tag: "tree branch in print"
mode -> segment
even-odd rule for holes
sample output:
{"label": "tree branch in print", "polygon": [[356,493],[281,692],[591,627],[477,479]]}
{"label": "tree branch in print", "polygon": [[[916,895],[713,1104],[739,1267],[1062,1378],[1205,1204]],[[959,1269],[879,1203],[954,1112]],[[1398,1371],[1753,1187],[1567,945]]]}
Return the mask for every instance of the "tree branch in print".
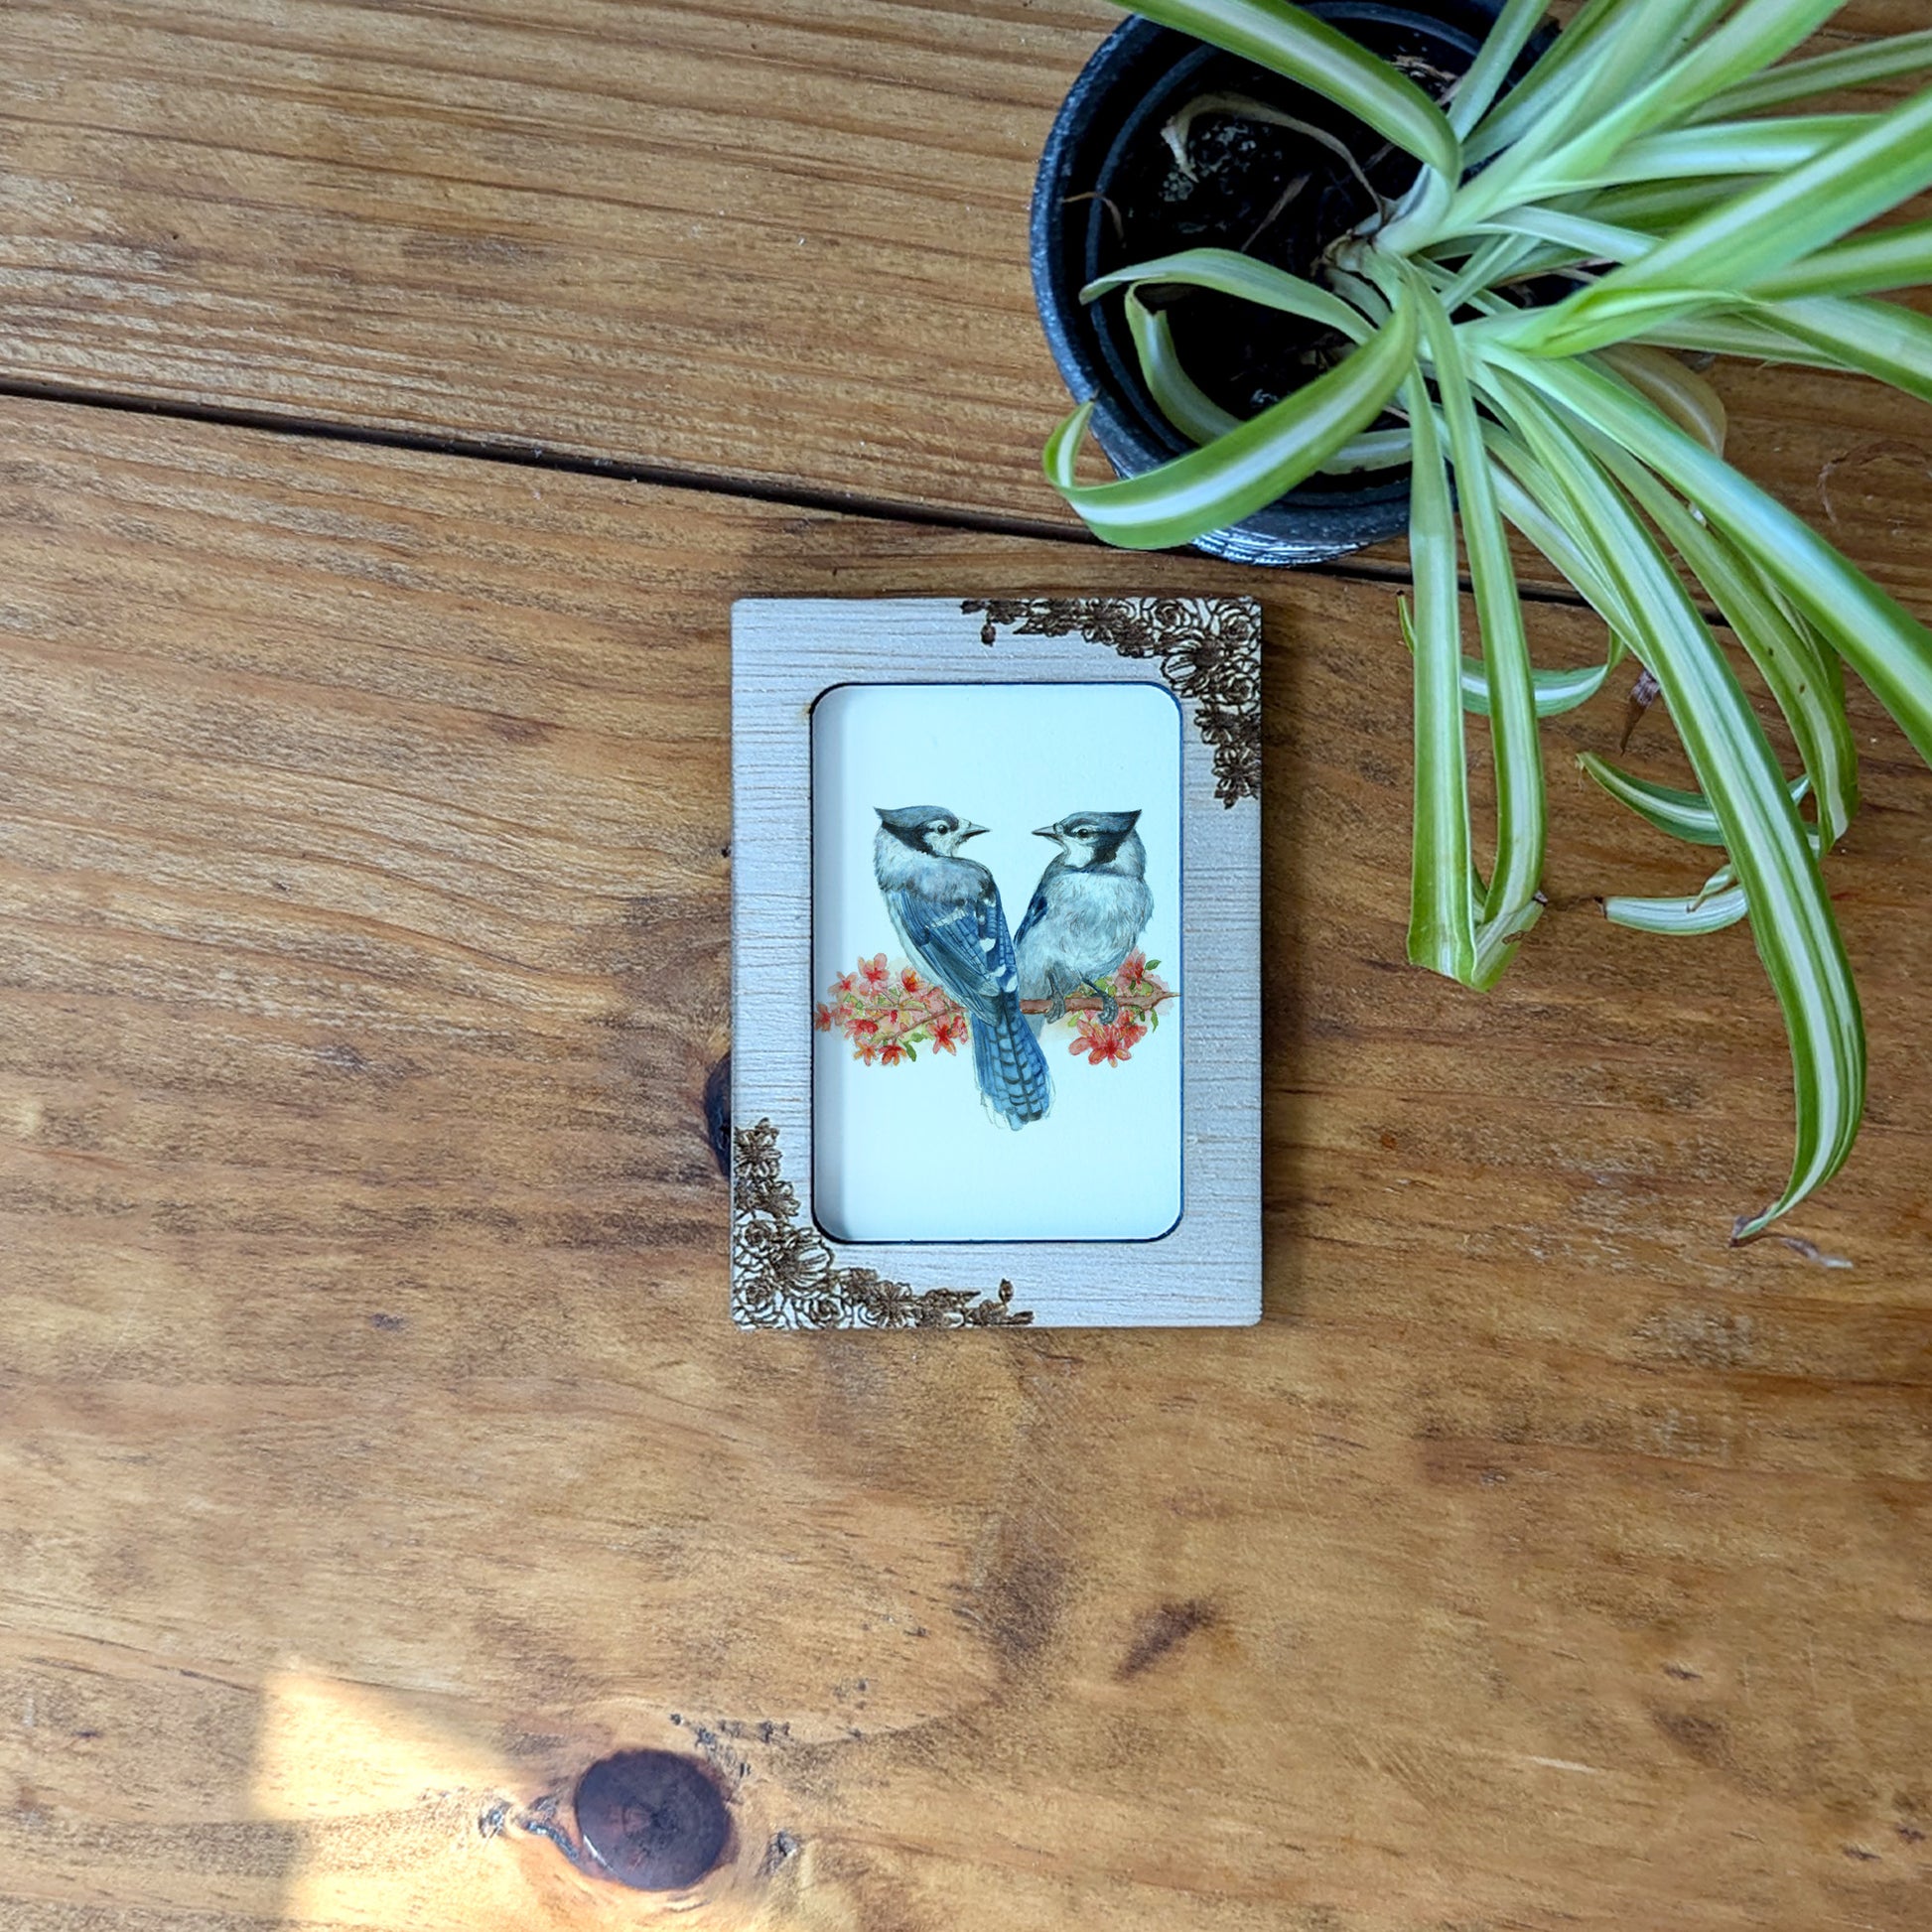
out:
{"label": "tree branch in print", "polygon": [[[920,1048],[952,1054],[971,1037],[967,1010],[909,964],[881,952],[836,977],[813,1016],[816,1031],[839,1034],[852,1044],[853,1057],[869,1065],[916,1062]],[[1063,1017],[1075,1030],[1067,1051],[1085,1055],[1090,1065],[1116,1065],[1129,1060],[1132,1047],[1160,1026],[1160,1008],[1179,995],[1154,973],[1160,962],[1137,950],[1129,954],[1115,975],[1091,982],[1093,989],[1066,996]],[[1023,1013],[1048,1015],[1054,1002],[1044,999],[1022,1000]],[[1101,1021],[1110,1004],[1117,1009],[1113,1021]]]}

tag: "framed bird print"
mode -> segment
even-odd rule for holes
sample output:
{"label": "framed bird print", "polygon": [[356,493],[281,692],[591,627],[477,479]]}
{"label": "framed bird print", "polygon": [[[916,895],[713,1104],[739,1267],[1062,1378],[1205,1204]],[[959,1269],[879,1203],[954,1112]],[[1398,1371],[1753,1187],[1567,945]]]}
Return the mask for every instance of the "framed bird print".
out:
{"label": "framed bird print", "polygon": [[733,848],[732,1312],[749,1329],[1247,1324],[1260,1317],[1259,608],[1248,598],[746,601],[734,609]]}

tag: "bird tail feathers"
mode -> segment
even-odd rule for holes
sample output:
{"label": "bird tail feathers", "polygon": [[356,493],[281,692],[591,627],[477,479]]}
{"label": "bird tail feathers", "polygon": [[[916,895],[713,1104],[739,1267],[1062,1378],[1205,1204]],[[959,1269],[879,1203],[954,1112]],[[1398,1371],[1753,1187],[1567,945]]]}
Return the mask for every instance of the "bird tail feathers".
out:
{"label": "bird tail feathers", "polygon": [[1008,997],[990,1017],[974,1016],[971,1027],[977,1078],[982,1095],[991,1112],[1016,1130],[1044,1118],[1051,1107],[1052,1091],[1048,1065],[1016,996]]}

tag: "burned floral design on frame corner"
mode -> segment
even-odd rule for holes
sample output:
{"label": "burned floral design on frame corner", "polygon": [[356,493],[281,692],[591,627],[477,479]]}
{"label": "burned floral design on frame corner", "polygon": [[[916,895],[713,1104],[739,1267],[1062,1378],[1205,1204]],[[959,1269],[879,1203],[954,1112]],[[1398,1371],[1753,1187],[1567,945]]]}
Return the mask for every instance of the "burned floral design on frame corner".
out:
{"label": "burned floral design on frame corner", "polygon": [[866,1267],[841,1266],[830,1244],[802,1215],[796,1191],[783,1176],[777,1126],[767,1117],[733,1131],[732,1313],[740,1325],[760,1329],[1028,1327],[1035,1319],[1031,1311],[1014,1308],[1014,1283],[1002,1278],[995,1294],[940,1288],[919,1291]]}
{"label": "burned floral design on frame corner", "polygon": [[1126,658],[1152,661],[1174,694],[1191,707],[1198,733],[1212,751],[1216,796],[1230,809],[1239,799],[1259,797],[1261,773],[1261,615],[1252,600],[1233,598],[1024,597],[962,600],[962,613],[982,616],[981,641],[991,647],[1002,627],[1019,636],[1062,637],[1076,632]]}

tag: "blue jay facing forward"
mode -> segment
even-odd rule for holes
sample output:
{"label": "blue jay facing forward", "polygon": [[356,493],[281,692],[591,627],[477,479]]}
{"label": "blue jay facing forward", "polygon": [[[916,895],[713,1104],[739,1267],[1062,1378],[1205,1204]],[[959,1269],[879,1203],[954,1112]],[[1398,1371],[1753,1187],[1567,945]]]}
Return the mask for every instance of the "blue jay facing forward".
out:
{"label": "blue jay facing forward", "polygon": [[[1077,811],[1034,834],[1056,841],[1061,849],[1042,874],[1020,928],[1017,943],[1022,998],[1051,1000],[1050,1012],[1035,1020],[1035,1029],[1064,1017],[1066,995],[1118,971],[1151,916],[1154,900],[1145,880],[1146,851],[1135,828],[1141,812]],[[1111,1025],[1118,1018],[1118,1003],[1103,992],[1102,1025]]]}
{"label": "blue jay facing forward", "polygon": [[990,1111],[1016,1130],[1045,1117],[1052,1101],[1048,1066],[1020,1009],[1018,962],[995,881],[988,868],[958,855],[961,844],[987,830],[939,806],[877,809],[881,824],[875,838],[875,875],[897,935],[927,975],[968,1011],[978,1085]]}

